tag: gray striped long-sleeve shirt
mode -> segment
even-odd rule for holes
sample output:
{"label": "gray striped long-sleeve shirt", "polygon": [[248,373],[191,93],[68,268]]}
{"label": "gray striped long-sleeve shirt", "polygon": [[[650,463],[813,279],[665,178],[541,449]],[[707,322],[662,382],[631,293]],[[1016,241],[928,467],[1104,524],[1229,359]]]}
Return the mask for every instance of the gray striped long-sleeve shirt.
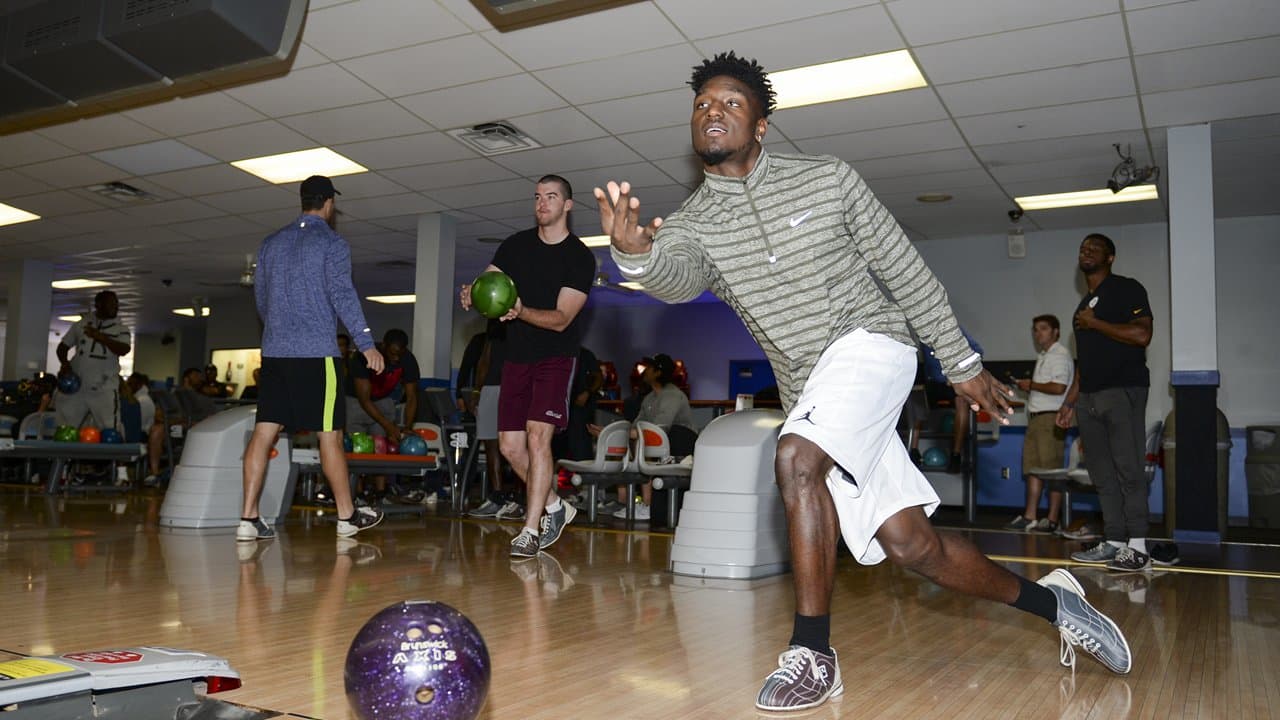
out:
{"label": "gray striped long-sleeve shirt", "polygon": [[642,283],[649,294],[668,303],[689,302],[708,288],[735,310],[764,351],[775,372],[784,409],[792,406],[825,347],[858,328],[887,335],[908,345],[914,343],[910,330],[934,348],[948,378],[955,383],[975,377],[983,367],[961,334],[943,288],[888,211],[847,163],[830,156],[785,155],[763,152],[745,179],[707,173],[703,184],[661,225],[650,251],[637,255],[611,250],[623,274]]}

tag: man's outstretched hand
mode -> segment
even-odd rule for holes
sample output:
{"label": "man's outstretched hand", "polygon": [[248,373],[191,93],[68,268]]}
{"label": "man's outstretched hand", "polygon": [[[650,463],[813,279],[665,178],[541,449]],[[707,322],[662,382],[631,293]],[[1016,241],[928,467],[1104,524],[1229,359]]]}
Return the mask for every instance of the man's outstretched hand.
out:
{"label": "man's outstretched hand", "polygon": [[1015,396],[1010,388],[996,380],[985,368],[979,375],[964,382],[952,383],[957,396],[957,408],[961,401],[975,411],[986,411],[999,420],[1002,425],[1009,425],[1008,416],[1014,412],[1010,402]]}
{"label": "man's outstretched hand", "polygon": [[594,188],[593,193],[597,199],[601,220],[602,231],[610,237],[612,244],[622,252],[630,254],[642,253],[648,251],[652,244],[653,236],[662,223],[662,219],[655,217],[645,226],[639,226],[639,200],[631,195],[631,185],[625,181],[620,184],[614,181],[608,181],[606,189]]}

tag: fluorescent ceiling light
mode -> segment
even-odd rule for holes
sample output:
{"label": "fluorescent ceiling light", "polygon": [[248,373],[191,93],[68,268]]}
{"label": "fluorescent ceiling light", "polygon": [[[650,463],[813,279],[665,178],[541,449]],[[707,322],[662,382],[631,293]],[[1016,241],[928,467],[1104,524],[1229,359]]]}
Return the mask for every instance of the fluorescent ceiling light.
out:
{"label": "fluorescent ceiling light", "polygon": [[644,286],[640,283],[635,281],[624,281],[617,284],[621,287],[633,290],[643,290]]}
{"label": "fluorescent ceiling light", "polygon": [[1020,197],[1015,198],[1015,202],[1025,211],[1070,207],[1153,200],[1158,198],[1158,189],[1155,184],[1131,186],[1115,193],[1108,189],[1102,189],[1054,194]]}
{"label": "fluorescent ceiling light", "polygon": [[40,216],[0,202],[0,226],[11,225],[40,219]]}
{"label": "fluorescent ceiling light", "polygon": [[231,165],[272,183],[277,184],[300,182],[313,175],[322,175],[332,177],[368,172],[368,169],[326,147],[234,161]]}
{"label": "fluorescent ceiling light", "polygon": [[776,94],[776,108],[780,109],[803,106],[924,87],[928,84],[907,49],[889,52],[769,73],[768,77]]}
{"label": "fluorescent ceiling light", "polygon": [[386,295],[366,296],[367,300],[384,304],[407,304],[416,302],[416,295],[412,294],[403,294],[401,295]]}
{"label": "fluorescent ceiling light", "polygon": [[598,248],[607,247],[611,244],[610,237],[607,235],[594,235],[580,238],[586,247],[591,248]]}
{"label": "fluorescent ceiling light", "polygon": [[95,280],[81,279],[71,279],[67,280],[52,281],[51,286],[56,289],[68,290],[94,288],[99,287],[108,286],[109,282]]}
{"label": "fluorescent ceiling light", "polygon": [[[175,314],[188,317],[195,317],[195,312],[193,308],[189,307],[183,308],[175,308],[171,311]],[[201,307],[201,317],[206,317],[210,316],[210,307]]]}
{"label": "fluorescent ceiling light", "polygon": [[82,315],[65,315],[57,317],[57,319],[68,322],[78,322],[82,319]]}

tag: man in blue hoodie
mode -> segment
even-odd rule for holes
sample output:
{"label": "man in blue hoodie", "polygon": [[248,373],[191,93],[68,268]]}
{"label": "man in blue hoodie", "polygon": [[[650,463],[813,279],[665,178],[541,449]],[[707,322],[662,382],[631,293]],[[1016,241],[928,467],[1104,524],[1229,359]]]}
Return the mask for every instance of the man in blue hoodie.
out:
{"label": "man in blue hoodie", "polygon": [[337,536],[350,537],[381,522],[382,514],[366,507],[356,508],[352,501],[342,439],[345,418],[336,322],[340,318],[374,374],[384,369],[384,359],[375,346],[351,279],[350,247],[335,230],[337,218],[335,195],[339,194],[327,176],[308,177],[301,185],[301,216],[265,239],[259,249],[255,282],[257,308],[264,324],[259,399],[255,428],[244,455],[243,474],[244,491],[242,516],[236,534],[237,540],[248,542],[275,537],[274,529],[260,517],[258,506],[270,452],[281,429],[315,431],[318,437],[322,469],[334,497],[338,517]]}

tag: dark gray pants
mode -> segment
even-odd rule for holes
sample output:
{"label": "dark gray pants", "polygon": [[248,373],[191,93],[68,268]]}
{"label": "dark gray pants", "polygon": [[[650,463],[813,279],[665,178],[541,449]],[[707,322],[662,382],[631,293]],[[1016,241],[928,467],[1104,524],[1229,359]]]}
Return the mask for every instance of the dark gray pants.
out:
{"label": "dark gray pants", "polygon": [[1126,542],[1130,539],[1146,537],[1148,530],[1148,486],[1144,469],[1146,447],[1145,414],[1148,392],[1147,387],[1125,387],[1080,394],[1076,411],[1085,464],[1091,480],[1098,490],[1103,516],[1105,540]]}

